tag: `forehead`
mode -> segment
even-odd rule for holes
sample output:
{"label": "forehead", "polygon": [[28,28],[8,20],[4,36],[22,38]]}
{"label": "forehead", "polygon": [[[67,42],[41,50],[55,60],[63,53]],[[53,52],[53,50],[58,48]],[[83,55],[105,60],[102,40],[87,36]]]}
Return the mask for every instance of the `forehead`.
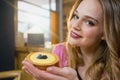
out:
{"label": "forehead", "polygon": [[99,0],[83,0],[79,5],[76,10],[77,10],[78,13],[86,15],[90,15],[92,17],[98,18],[102,17],[102,12],[103,14],[102,8],[100,4]]}

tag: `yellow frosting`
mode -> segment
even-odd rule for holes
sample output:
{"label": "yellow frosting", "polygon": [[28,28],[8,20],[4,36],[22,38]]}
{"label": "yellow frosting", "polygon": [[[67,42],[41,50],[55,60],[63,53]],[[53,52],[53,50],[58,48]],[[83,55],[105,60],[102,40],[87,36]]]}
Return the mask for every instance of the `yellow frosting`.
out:
{"label": "yellow frosting", "polygon": [[[33,53],[29,58],[31,62],[32,60],[32,63],[39,65],[51,65],[57,62],[59,60],[55,57],[57,56],[53,56],[55,55],[51,53],[47,53],[35,52],[37,53]],[[39,59],[36,57],[40,54],[45,55],[48,57],[45,59]],[[51,56],[51,54],[52,54],[52,55]]]}

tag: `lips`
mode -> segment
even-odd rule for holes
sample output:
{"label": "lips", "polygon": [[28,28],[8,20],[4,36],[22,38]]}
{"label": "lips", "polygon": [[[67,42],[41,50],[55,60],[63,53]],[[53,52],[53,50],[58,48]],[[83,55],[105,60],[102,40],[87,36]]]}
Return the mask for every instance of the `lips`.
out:
{"label": "lips", "polygon": [[71,30],[70,35],[72,38],[81,38],[83,36],[81,36],[76,33],[72,31]]}

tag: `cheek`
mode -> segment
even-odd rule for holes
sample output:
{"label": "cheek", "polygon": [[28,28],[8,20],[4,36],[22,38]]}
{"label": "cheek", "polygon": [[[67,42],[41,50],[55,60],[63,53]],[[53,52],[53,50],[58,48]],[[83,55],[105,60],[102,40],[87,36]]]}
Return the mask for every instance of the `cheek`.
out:
{"label": "cheek", "polygon": [[68,21],[67,23],[67,27],[69,31],[75,23],[72,19],[71,21]]}
{"label": "cheek", "polygon": [[102,36],[102,32],[99,31],[101,30],[88,30],[90,31],[85,31],[84,36],[85,37],[90,40],[94,40],[92,41],[96,40],[100,40]]}

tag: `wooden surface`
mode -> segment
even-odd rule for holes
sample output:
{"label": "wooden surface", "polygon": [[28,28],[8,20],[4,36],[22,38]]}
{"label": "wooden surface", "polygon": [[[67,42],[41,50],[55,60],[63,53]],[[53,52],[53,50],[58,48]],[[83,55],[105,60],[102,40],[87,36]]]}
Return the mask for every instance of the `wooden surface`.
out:
{"label": "wooden surface", "polygon": [[16,80],[23,80],[21,79],[22,71],[20,70],[12,70],[10,71],[6,71],[0,72],[0,79],[2,80],[3,79],[10,78],[14,78]]}

